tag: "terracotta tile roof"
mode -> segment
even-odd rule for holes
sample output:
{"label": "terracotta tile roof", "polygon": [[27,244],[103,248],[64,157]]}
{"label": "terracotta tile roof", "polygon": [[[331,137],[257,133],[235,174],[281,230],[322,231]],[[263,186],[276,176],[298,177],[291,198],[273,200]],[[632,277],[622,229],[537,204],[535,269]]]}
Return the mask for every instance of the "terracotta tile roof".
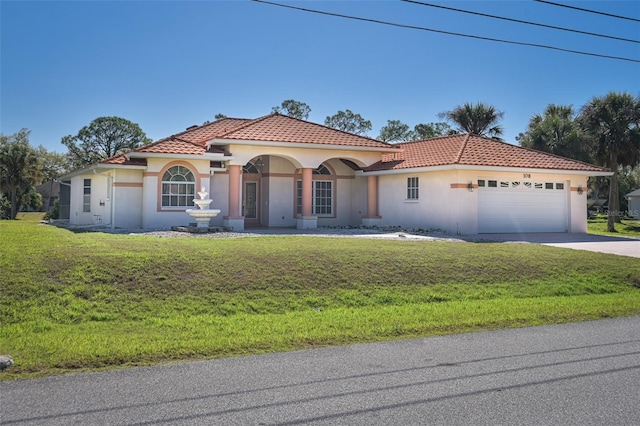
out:
{"label": "terracotta tile roof", "polygon": [[[201,155],[205,153],[206,145],[209,140],[216,139],[226,145],[234,140],[243,140],[277,142],[284,142],[352,146],[376,148],[388,148],[393,146],[381,141],[344,132],[313,123],[278,114],[271,114],[257,119],[225,118],[199,126],[193,126],[181,132],[131,151],[137,153],[151,153]],[[123,158],[115,157],[102,162],[106,164],[125,164]],[[226,153],[222,147],[212,145],[208,152]]]}
{"label": "terracotta tile roof", "polygon": [[207,141],[215,138],[222,134],[227,133],[236,128],[254,120],[238,118],[230,118],[226,117],[200,126],[193,126],[180,133],[173,135],[173,137],[199,144],[203,146],[205,145]]}
{"label": "terracotta tile roof", "polygon": [[134,152],[149,153],[174,154],[199,155],[203,155],[205,152],[205,147],[201,145],[174,137],[173,135],[172,137],[158,141],[154,143],[135,149]]}
{"label": "terracotta tile roof", "polygon": [[402,153],[392,154],[384,154],[381,161],[370,166],[366,171],[396,170],[423,167],[429,167],[445,165],[468,165],[502,167],[529,168],[601,172],[605,172],[609,169],[538,151],[517,146],[472,134],[460,134],[419,141],[400,143],[394,146],[405,149]]}
{"label": "terracotta tile roof", "polygon": [[126,165],[139,165],[146,166],[147,162],[145,158],[129,158],[128,160],[125,154],[120,154],[113,157],[103,160],[98,163],[103,164]]}
{"label": "terracotta tile roof", "polygon": [[311,144],[380,148],[394,148],[390,144],[370,138],[352,134],[314,123],[275,113],[247,122],[235,129],[220,135],[216,139],[222,140],[241,140]]}

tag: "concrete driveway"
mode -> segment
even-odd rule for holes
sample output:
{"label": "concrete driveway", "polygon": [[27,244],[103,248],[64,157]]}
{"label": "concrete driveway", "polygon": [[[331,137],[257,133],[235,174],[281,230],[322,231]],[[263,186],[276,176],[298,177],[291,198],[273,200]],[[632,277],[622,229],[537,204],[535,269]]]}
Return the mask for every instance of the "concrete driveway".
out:
{"label": "concrete driveway", "polygon": [[484,240],[510,242],[524,242],[535,243],[557,247],[591,251],[640,258],[640,239],[589,234],[553,233],[526,233],[524,234],[482,234],[480,235]]}

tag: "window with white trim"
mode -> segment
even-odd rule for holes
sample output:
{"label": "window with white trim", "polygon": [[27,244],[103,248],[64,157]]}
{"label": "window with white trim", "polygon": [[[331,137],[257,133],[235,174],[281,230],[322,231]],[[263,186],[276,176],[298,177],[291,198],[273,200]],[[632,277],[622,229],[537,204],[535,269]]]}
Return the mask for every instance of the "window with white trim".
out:
{"label": "window with white trim", "polygon": [[[318,216],[331,216],[334,214],[333,203],[334,194],[333,181],[329,180],[313,180],[312,185],[312,214]],[[302,180],[296,180],[296,210],[297,214],[302,214]],[[320,165],[319,167],[313,170],[312,175],[331,175],[331,171],[324,165]]]}
{"label": "window with white trim", "polygon": [[91,212],[91,179],[84,179],[83,182],[83,212]]}
{"label": "window with white trim", "polygon": [[185,208],[193,205],[193,200],[195,197],[195,176],[187,167],[179,165],[170,168],[163,174],[162,181],[162,208],[170,209],[174,208],[179,209]]}
{"label": "window with white trim", "polygon": [[417,177],[411,177],[407,178],[407,199],[410,200],[418,200],[419,198],[419,178]]}

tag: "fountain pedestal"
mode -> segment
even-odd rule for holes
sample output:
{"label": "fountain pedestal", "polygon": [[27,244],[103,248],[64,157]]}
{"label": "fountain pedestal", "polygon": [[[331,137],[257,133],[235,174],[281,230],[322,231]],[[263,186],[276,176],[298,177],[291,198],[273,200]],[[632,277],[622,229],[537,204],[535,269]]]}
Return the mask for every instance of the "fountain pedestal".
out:
{"label": "fountain pedestal", "polygon": [[193,200],[194,204],[198,207],[195,209],[187,209],[186,213],[193,217],[196,220],[197,228],[208,228],[209,226],[210,219],[216,216],[220,213],[221,209],[209,209],[209,206],[213,200],[205,197],[209,194],[205,191],[204,185],[198,193],[199,198]]}

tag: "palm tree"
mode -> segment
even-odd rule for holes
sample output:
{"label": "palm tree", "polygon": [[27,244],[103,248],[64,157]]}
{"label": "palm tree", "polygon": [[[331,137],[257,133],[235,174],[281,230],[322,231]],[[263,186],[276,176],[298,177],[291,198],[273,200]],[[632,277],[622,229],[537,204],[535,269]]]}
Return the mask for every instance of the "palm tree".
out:
{"label": "palm tree", "polygon": [[464,133],[473,133],[478,135],[491,137],[499,140],[503,133],[503,129],[499,123],[505,113],[498,110],[493,106],[479,102],[475,104],[470,103],[466,103],[451,110],[438,114],[439,118],[452,122],[458,131]]}
{"label": "palm tree", "polygon": [[589,144],[589,139],[584,136],[582,130],[575,118],[575,114],[572,106],[549,104],[545,109],[542,115],[536,114],[531,118],[526,131],[515,138],[522,146],[586,162],[592,161],[592,148]]}
{"label": "palm tree", "polygon": [[609,199],[608,232],[615,232],[615,222],[620,216],[619,207],[618,184],[618,166],[634,166],[640,159],[640,98],[627,93],[610,92],[603,97],[593,97],[582,109],[578,119],[583,127],[593,138],[596,145],[596,157],[613,171],[610,182]]}

